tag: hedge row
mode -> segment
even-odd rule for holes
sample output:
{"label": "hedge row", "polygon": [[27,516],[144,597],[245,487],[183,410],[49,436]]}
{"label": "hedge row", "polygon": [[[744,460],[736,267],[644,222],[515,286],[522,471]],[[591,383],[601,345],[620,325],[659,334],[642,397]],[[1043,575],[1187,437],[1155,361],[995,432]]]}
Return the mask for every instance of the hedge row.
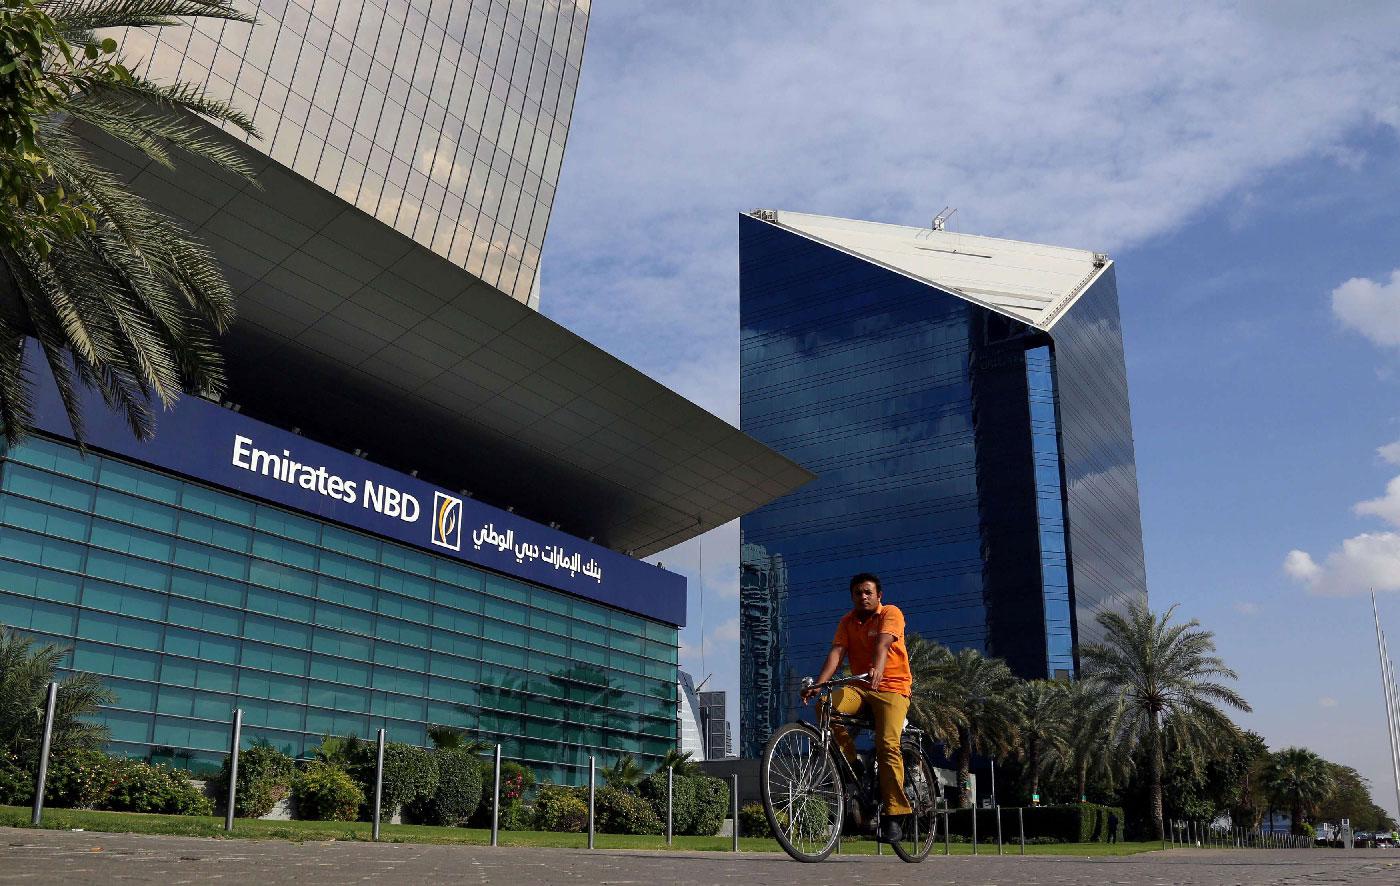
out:
{"label": "hedge row", "polygon": [[[1108,842],[1111,817],[1116,824],[1118,841],[1123,838],[1124,814],[1121,808],[1088,803],[1051,806],[1027,807],[1022,810],[1026,840],[1045,838],[1065,843]],[[977,812],[977,828],[979,841],[995,836],[997,825],[997,810],[980,808]],[[1001,810],[1001,824],[1003,839],[1009,841],[1020,837],[1019,824],[1015,809],[1006,808]],[[966,810],[952,810],[950,829],[952,835],[971,838],[971,817]]]}

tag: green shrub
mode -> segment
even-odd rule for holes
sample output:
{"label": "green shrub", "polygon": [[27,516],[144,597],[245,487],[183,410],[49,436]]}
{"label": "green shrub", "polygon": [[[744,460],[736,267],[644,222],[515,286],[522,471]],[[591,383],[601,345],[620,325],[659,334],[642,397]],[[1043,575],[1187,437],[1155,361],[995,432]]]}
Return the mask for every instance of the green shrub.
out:
{"label": "green shrub", "polygon": [[553,786],[543,786],[535,799],[533,814],[533,826],[536,830],[558,832],[583,832],[587,825],[587,801],[578,796],[577,790]]}
{"label": "green shrub", "polygon": [[664,832],[664,824],[648,801],[638,795],[619,789],[605,786],[596,790],[595,797],[595,830],[605,833],[640,835],[651,834],[660,834]]}
{"label": "green shrub", "polygon": [[33,802],[33,775],[22,766],[14,755],[6,751],[0,751],[0,805],[27,805]]}
{"label": "green shrub", "polygon": [[338,766],[321,762],[311,762],[293,778],[291,790],[293,812],[297,818],[305,820],[330,821],[355,821],[365,800],[364,793],[352,777]]}
{"label": "green shrub", "polygon": [[185,772],[162,765],[155,765],[136,760],[110,757],[113,785],[110,794],[99,808],[104,810],[187,815],[212,815],[214,810],[211,800],[192,785]]}
{"label": "green shrub", "polygon": [[[763,805],[759,803],[750,803],[743,806],[739,811],[740,835],[746,837],[757,837],[772,838],[773,834],[766,814]],[[784,814],[780,812],[780,825],[786,825],[781,818]]]}
{"label": "green shrub", "polygon": [[500,829],[508,831],[517,831],[530,830],[533,825],[533,817],[532,812],[526,804],[519,800],[514,800],[507,802],[503,801],[499,824]]}
{"label": "green shrub", "polygon": [[[46,777],[45,804],[55,807],[64,808],[103,809],[115,785],[115,761],[105,753],[95,750],[76,749],[51,758]],[[28,794],[32,803],[32,786]]]}
{"label": "green shrub", "polygon": [[108,755],[99,751],[73,750],[51,761],[46,783],[46,804],[56,807],[85,808],[101,810],[190,815],[209,815],[214,811],[211,801],[191,784],[184,772],[169,767]]}
{"label": "green shrub", "polygon": [[[432,750],[400,743],[390,743],[385,746],[382,788],[381,816],[385,820],[389,819],[402,807],[408,806],[420,816],[436,793],[439,780],[438,758]],[[372,757],[368,765],[359,767],[354,772],[367,804],[373,801],[375,769]],[[365,818],[372,816],[372,810],[365,809]]]}
{"label": "green shrub", "polygon": [[695,778],[695,816],[687,833],[702,836],[713,836],[718,833],[724,821],[728,817],[730,805],[729,786],[724,779],[702,776]]}
{"label": "green shrub", "polygon": [[[706,776],[689,776],[675,775],[673,781],[673,832],[679,835],[695,835],[712,836],[718,832],[729,811],[728,785],[724,780]],[[666,773],[658,772],[644,779],[639,788],[640,795],[646,799],[664,826],[666,810]]]}
{"label": "green shrub", "polygon": [[[259,818],[271,812],[278,802],[288,797],[296,770],[292,758],[267,743],[260,743],[240,751],[235,808],[235,814],[240,817]],[[226,756],[217,775],[211,778],[209,783],[220,808],[226,803],[231,759]]]}
{"label": "green shrub", "polygon": [[438,769],[438,784],[431,801],[430,819],[432,824],[456,826],[465,824],[479,806],[482,792],[482,776],[478,757],[469,750],[436,750]]}

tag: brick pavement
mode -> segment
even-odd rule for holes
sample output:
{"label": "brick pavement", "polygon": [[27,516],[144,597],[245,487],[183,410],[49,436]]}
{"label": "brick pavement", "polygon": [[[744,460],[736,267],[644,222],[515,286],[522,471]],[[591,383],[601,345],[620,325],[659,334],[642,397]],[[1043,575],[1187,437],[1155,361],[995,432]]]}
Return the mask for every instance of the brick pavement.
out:
{"label": "brick pavement", "polygon": [[668,853],[326,842],[305,843],[0,829],[0,884],[158,883],[167,886],[186,883],[339,884],[360,882],[502,884],[609,884],[627,886],[733,883],[874,886],[909,884],[1064,886],[1236,886],[1329,886],[1333,884],[1400,884],[1400,850],[1228,851],[1191,849],[1113,858],[1031,856],[935,857],[915,867],[891,857],[833,857],[821,865],[798,865],[780,854]]}

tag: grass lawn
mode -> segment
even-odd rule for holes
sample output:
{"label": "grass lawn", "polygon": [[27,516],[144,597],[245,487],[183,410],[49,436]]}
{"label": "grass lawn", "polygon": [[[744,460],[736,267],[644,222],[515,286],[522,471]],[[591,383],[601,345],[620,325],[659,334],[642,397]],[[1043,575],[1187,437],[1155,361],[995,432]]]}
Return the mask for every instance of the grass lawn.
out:
{"label": "grass lawn", "polygon": [[[237,819],[232,835],[223,830],[223,817],[158,815],[61,809],[45,809],[42,827],[52,829],[226,838],[277,839],[300,841],[351,840],[369,841],[371,837],[371,824],[359,822],[279,821]],[[482,845],[489,844],[489,830],[482,829],[384,824],[381,829],[381,839],[389,842]],[[1161,848],[1159,842],[1106,844],[1058,844],[1027,846],[1026,854],[1093,856],[1133,854]],[[570,848],[585,848],[586,834],[523,831],[501,831],[501,845]],[[598,834],[594,843],[601,849],[666,850],[665,837]],[[696,851],[730,851],[733,843],[729,837],[676,836],[672,849]],[[0,827],[30,827],[31,811],[26,807],[0,806]],[[775,840],[760,838],[740,838],[742,851],[781,851]],[[847,839],[842,841],[842,853],[874,854],[874,842]],[[970,844],[952,844],[953,854],[971,854]],[[995,846],[978,847],[983,854],[995,854]],[[1008,855],[1019,851],[1016,845],[1006,845]],[[934,854],[942,854],[943,843],[936,844]]]}

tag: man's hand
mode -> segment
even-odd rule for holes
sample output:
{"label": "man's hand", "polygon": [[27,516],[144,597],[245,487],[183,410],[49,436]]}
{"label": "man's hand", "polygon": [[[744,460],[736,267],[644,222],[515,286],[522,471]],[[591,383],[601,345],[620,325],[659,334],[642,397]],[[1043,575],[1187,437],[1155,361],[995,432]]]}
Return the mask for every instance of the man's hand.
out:
{"label": "man's hand", "polygon": [[801,700],[804,705],[808,704],[812,698],[817,696],[821,691],[814,686],[806,689],[801,692]]}
{"label": "man's hand", "polygon": [[872,690],[876,690],[880,683],[883,677],[883,671],[871,670],[868,676],[868,682],[869,686]]}

